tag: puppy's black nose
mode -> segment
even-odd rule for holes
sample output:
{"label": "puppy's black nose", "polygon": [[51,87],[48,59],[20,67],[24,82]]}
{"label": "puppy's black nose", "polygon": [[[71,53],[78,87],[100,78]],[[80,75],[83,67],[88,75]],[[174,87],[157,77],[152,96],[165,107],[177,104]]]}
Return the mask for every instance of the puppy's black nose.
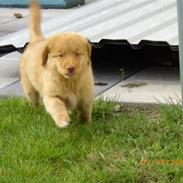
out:
{"label": "puppy's black nose", "polygon": [[71,66],[67,67],[67,70],[69,74],[73,74],[75,70],[75,68]]}

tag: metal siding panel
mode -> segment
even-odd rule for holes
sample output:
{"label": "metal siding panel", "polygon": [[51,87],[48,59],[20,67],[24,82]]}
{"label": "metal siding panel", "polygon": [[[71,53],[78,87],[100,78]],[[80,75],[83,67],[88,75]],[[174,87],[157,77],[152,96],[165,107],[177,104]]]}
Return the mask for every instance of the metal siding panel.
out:
{"label": "metal siding panel", "polygon": [[175,36],[177,40],[177,32],[178,34],[177,26],[177,22],[174,23],[168,26],[158,30],[158,31],[155,32],[150,35],[146,36],[143,36],[143,39],[148,39],[153,40],[153,39],[158,41],[165,40],[169,40],[167,41],[171,44],[175,44]]}
{"label": "metal siding panel", "polygon": [[[125,16],[123,15],[119,17],[115,17],[107,22],[111,26],[107,29],[106,24],[98,25],[95,27],[95,31],[94,28],[89,30],[95,34],[91,35],[91,37],[96,40],[98,40],[102,37],[103,38],[112,38],[116,37],[121,39],[122,38],[129,39],[133,37],[139,32],[138,34],[148,30],[148,28],[159,23],[164,23],[166,17],[166,19],[172,18],[169,13],[173,13],[176,14],[176,11],[172,11],[171,8],[175,5],[174,3],[170,3],[170,4],[160,7],[162,6],[151,6],[151,11],[147,13],[147,11],[149,8],[149,6],[146,7],[146,6],[138,10],[137,9],[133,12],[130,13]],[[167,9],[168,11],[170,8],[170,12],[166,13]],[[141,39],[141,37],[139,37],[139,42]]]}
{"label": "metal siding panel", "polygon": [[[167,41],[171,44],[178,44],[177,35],[177,29],[176,25],[177,21],[176,10],[176,0],[117,0],[113,1],[109,0],[99,0],[92,3],[86,5],[79,8],[73,9],[73,11],[63,17],[62,14],[60,17],[43,22],[42,26],[44,34],[47,36],[51,35],[57,32],[78,32],[86,36],[92,41],[98,41],[104,38],[113,39],[128,39],[132,43],[138,43],[141,39],[145,39]],[[28,40],[28,29],[21,31],[14,34],[6,36],[7,37],[0,38],[0,45],[10,44],[14,44],[16,46],[23,46]]]}

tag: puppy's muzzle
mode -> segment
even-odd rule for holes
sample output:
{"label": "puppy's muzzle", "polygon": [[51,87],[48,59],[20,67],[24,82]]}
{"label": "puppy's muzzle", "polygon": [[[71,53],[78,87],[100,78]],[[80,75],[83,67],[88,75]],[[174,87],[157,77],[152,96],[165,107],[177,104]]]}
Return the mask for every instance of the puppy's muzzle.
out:
{"label": "puppy's muzzle", "polygon": [[68,66],[67,69],[67,74],[70,78],[71,77],[75,75],[75,70],[74,66]]}

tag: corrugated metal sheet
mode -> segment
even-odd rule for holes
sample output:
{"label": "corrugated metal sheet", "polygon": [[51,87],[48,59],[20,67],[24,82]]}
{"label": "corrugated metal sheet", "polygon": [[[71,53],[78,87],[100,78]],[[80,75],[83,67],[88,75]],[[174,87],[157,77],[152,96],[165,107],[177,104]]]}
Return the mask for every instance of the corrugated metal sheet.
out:
{"label": "corrugated metal sheet", "polygon": [[[93,42],[97,42],[104,38],[107,39],[127,39],[131,43],[138,43],[141,39],[153,40],[166,41],[172,45],[177,45],[178,43],[177,17],[176,4],[176,0],[109,0],[99,0],[81,7],[77,9],[73,9],[73,12],[64,16],[60,15],[60,17],[53,19],[43,23],[42,26],[44,32],[46,36],[48,36],[57,32],[78,32],[84,35],[89,38]],[[19,47],[24,45],[28,40],[28,29],[0,38],[0,45],[12,44]]]}

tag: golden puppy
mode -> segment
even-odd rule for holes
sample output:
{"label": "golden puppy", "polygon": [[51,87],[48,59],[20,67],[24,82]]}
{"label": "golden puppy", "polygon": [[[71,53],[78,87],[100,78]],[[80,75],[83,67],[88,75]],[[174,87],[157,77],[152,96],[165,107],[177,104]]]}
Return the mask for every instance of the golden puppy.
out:
{"label": "golden puppy", "polygon": [[68,112],[76,107],[80,114],[82,121],[86,122],[90,122],[94,97],[94,84],[90,58],[91,54],[91,47],[87,39],[76,33],[62,33],[52,36],[47,39],[44,39],[40,27],[40,9],[38,3],[34,0],[31,5],[30,12],[31,10],[30,25],[30,43],[23,54],[21,60],[20,69],[21,77],[21,81],[26,98],[34,104],[35,106],[39,104],[39,98],[41,97],[47,111],[52,117],[58,127],[62,128],[68,126],[70,119]]}

